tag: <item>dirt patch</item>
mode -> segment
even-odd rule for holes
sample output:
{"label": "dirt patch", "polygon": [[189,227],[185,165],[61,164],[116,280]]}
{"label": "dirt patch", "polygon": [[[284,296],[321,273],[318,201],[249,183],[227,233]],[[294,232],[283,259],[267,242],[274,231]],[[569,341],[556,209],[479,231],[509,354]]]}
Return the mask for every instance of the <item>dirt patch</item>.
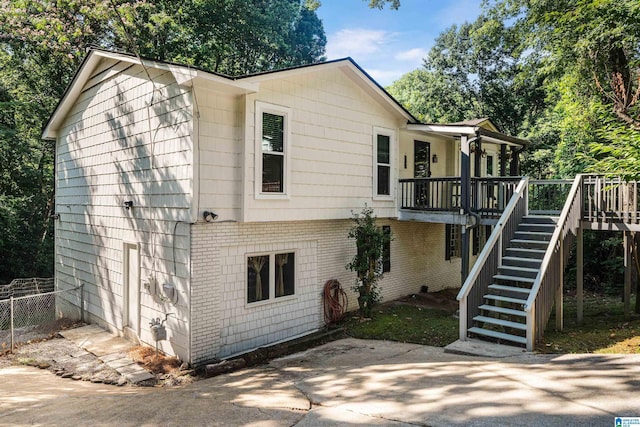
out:
{"label": "dirt patch", "polygon": [[[22,344],[28,344],[40,340],[53,338],[60,330],[72,329],[79,326],[83,325],[83,323],[76,320],[62,318],[55,321],[42,324],[23,327],[14,329],[14,343],[18,346]],[[11,340],[11,330],[0,330],[0,346],[2,351],[10,350]]]}
{"label": "dirt patch", "polygon": [[444,311],[453,315],[459,308],[459,304],[456,298],[459,290],[457,289],[446,289],[437,292],[427,293],[419,293],[410,295],[404,298],[399,299],[393,302],[399,304],[404,304]]}
{"label": "dirt patch", "polygon": [[128,355],[134,361],[156,376],[156,385],[164,387],[169,386],[188,384],[198,380],[193,370],[186,369],[186,365],[179,361],[177,357],[163,355],[161,352],[156,355],[155,349],[145,346],[136,346],[129,351]]}

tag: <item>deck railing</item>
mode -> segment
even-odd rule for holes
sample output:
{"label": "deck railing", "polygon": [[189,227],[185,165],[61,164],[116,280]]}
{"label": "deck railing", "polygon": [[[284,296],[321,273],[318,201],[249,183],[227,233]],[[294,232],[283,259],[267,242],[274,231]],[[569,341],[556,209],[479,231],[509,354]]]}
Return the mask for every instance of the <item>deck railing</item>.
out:
{"label": "deck railing", "polygon": [[[461,210],[461,177],[438,177],[436,178],[426,178],[404,179],[400,180],[401,209],[432,211],[442,211],[455,212]],[[471,178],[471,191],[470,196],[471,210],[485,216],[499,217],[509,201],[521,179],[520,177],[484,177],[480,178]]]}
{"label": "deck railing", "polygon": [[584,176],[582,192],[584,196],[583,209],[583,220],[591,222],[621,222],[629,224],[636,224],[640,223],[639,194],[640,188],[637,181],[632,181],[626,182],[619,177],[610,177],[594,175]]}
{"label": "deck railing", "polygon": [[574,180],[555,179],[557,180],[529,180],[529,210],[530,214],[559,215],[563,208]]}
{"label": "deck railing", "polygon": [[562,292],[563,276],[565,267],[569,257],[571,246],[575,238],[581,217],[582,197],[582,175],[578,175],[574,180],[552,236],[542,261],[541,266],[525,305],[527,329],[527,350],[532,351],[536,342],[541,339],[557,295]]}
{"label": "deck railing", "polygon": [[504,254],[507,245],[513,237],[518,226],[524,216],[528,214],[527,192],[528,178],[523,176],[519,182],[488,240],[484,246],[456,299],[460,302],[460,340],[466,340],[468,327],[473,324],[473,318],[479,314],[479,308],[487,292]]}

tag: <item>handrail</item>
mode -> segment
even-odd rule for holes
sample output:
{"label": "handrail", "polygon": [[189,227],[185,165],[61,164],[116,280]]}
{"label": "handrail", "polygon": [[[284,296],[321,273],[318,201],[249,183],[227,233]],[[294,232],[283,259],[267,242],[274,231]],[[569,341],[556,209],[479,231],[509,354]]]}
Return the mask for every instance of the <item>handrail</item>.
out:
{"label": "handrail", "polygon": [[526,312],[531,312],[535,300],[541,285],[544,276],[555,251],[555,247],[561,237],[564,226],[574,201],[582,184],[583,174],[579,174],[575,178],[568,196],[562,211],[560,215],[555,229],[545,253],[538,273],[524,308]]}
{"label": "handrail", "polygon": [[522,177],[514,193],[495,226],[494,230],[485,244],[475,263],[457,296],[457,300],[459,301],[468,295],[481,270],[489,256],[495,245],[500,239],[503,227],[513,212],[517,205],[518,199],[524,196],[528,186],[528,177]]}

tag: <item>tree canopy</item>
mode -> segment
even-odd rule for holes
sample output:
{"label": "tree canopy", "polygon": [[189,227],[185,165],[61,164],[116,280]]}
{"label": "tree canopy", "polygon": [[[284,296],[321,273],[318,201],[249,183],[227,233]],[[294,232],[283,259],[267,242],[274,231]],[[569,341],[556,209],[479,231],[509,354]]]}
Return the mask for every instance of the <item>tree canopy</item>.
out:
{"label": "tree canopy", "polygon": [[640,8],[640,3],[632,0],[545,0],[533,2],[525,0],[500,0],[485,3],[481,16],[475,21],[454,26],[440,34],[424,61],[423,68],[407,74],[388,89],[416,115],[427,122],[455,121],[488,116],[504,131],[533,140],[523,165],[526,172],[535,177],[568,177],[587,170],[619,173],[629,177],[640,177]]}

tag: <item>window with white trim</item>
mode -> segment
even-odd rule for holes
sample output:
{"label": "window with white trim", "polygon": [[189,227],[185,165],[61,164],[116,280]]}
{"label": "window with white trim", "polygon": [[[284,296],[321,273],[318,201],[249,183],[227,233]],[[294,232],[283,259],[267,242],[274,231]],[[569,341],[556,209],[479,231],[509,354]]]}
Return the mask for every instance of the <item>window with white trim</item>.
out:
{"label": "window with white trim", "polygon": [[286,196],[289,177],[289,122],[291,114],[291,110],[287,108],[268,104],[256,101],[256,196]]}
{"label": "window with white trim", "polygon": [[382,198],[391,198],[393,195],[393,153],[395,141],[394,140],[394,131],[378,128],[374,128],[374,135],[373,139],[374,153],[373,152],[374,162],[373,166],[374,174],[374,196]]}
{"label": "window with white trim", "polygon": [[295,252],[285,252],[283,253],[278,253],[251,255],[247,257],[247,304],[294,295],[295,293]]}

